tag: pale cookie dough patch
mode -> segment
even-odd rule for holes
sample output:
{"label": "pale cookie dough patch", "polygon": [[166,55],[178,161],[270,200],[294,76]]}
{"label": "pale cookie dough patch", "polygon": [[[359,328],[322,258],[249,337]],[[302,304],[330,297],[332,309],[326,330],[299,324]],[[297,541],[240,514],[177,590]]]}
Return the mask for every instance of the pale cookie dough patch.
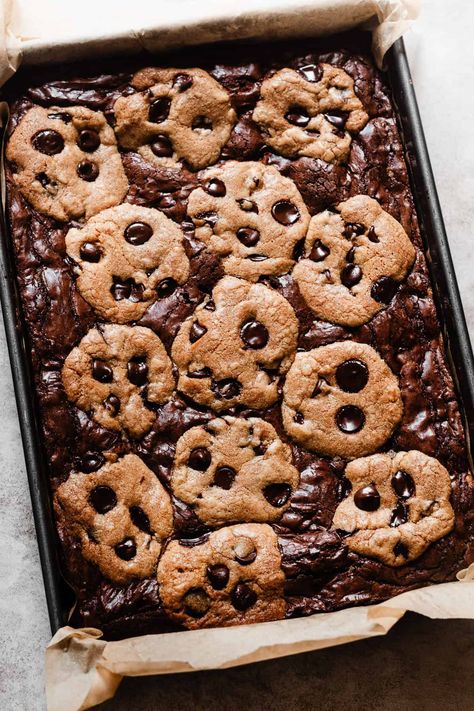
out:
{"label": "pale cookie dough patch", "polygon": [[188,212],[196,227],[196,237],[204,242],[210,250],[222,256],[225,272],[255,282],[261,274],[285,274],[294,264],[293,251],[297,243],[306,236],[310,217],[299,191],[291,180],[280,175],[276,168],[256,162],[237,162],[231,161],[220,167],[211,168],[202,175],[203,186],[193,191],[189,197]]}
{"label": "pale cookie dough patch", "polygon": [[128,184],[112,128],[108,125],[104,115],[81,106],[64,108],[54,107],[47,109],[35,105],[24,116],[10,138],[6,150],[6,157],[12,164],[14,181],[25,198],[40,212],[61,221],[84,217],[88,218],[100,211],[120,203],[128,190]]}
{"label": "pale cookie dough patch", "polygon": [[115,102],[116,132],[119,143],[126,149],[137,150],[147,160],[169,167],[176,167],[179,160],[185,160],[193,169],[201,169],[217,160],[224,145],[229,139],[236,117],[226,90],[206,72],[200,69],[160,69],[148,68],[140,71],[133,78],[132,85],[140,91],[132,95],[121,97]]}
{"label": "pale cookie dough patch", "polygon": [[292,307],[281,295],[260,284],[254,284],[229,276],[220,280],[213,290],[212,299],[197,307],[193,315],[183,323],[172,346],[172,357],[179,370],[179,390],[200,404],[221,411],[237,405],[243,405],[254,408],[266,408],[273,404],[278,396],[278,377],[287,371],[295,354],[298,330],[298,323]]}
{"label": "pale cookie dough patch", "polygon": [[72,473],[66,482],[59,487],[54,498],[55,512],[61,526],[70,534],[80,539],[83,557],[97,566],[105,577],[119,584],[125,584],[134,579],[141,579],[154,574],[163,543],[172,531],[173,515],[170,497],[153,472],[135,454],[128,454],[115,462],[106,464],[94,473]]}
{"label": "pale cookie dough patch", "polygon": [[305,156],[322,159],[327,162],[342,162],[348,157],[353,134],[361,130],[367,122],[369,117],[355,93],[353,79],[342,69],[323,63],[308,71],[309,67],[296,71],[286,67],[264,80],[261,89],[261,98],[253,113],[253,119],[261,127],[265,142],[279,153],[289,157]]}
{"label": "pale cookie dough patch", "polygon": [[206,525],[215,526],[240,521],[270,522],[278,520],[289,505],[290,496],[299,483],[299,472],[293,467],[290,447],[282,442],[270,424],[258,418],[245,419],[230,417],[212,420],[208,425],[190,428],[178,441],[171,479],[173,494],[192,506],[197,515]]}
{"label": "pale cookie dough patch", "polygon": [[77,286],[82,296],[104,319],[121,323],[138,320],[155,300],[169,296],[178,285],[185,282],[189,274],[189,262],[184,249],[182,232],[178,225],[158,210],[129,204],[123,204],[102,212],[89,220],[82,229],[71,228],[66,236],[66,251],[76,264]]}
{"label": "pale cookie dough patch", "polygon": [[223,528],[211,534],[195,545],[186,545],[186,541],[171,541],[164,552],[158,566],[158,580],[160,587],[160,595],[167,614],[173,619],[191,629],[205,627],[246,624],[284,618],[286,607],[283,595],[284,577],[280,564],[281,560],[276,534],[268,524],[242,524]]}
{"label": "pale cookie dough patch", "polygon": [[431,544],[449,533],[454,527],[454,513],[450,503],[451,487],[449,474],[439,461],[418,451],[378,454],[353,461],[346,466],[345,475],[352,485],[351,493],[339,505],[333,518],[333,527],[350,534],[343,539],[352,551],[377,559],[390,566],[400,566],[419,557]]}
{"label": "pale cookie dough patch", "polygon": [[292,273],[308,306],[319,318],[335,323],[350,326],[358,326],[368,321],[377,313],[389,304],[412,265],[415,257],[415,250],[400,223],[382,209],[378,202],[365,195],[358,195],[336,206],[338,213],[325,211],[313,217],[306,237],[303,258],[295,267]]}
{"label": "pale cookie dough patch", "polygon": [[122,326],[114,324],[103,324],[90,330],[66,358],[62,372],[62,379],[68,399],[87,412],[104,427],[113,430],[125,430],[133,437],[142,437],[151,427],[157,415],[144,403],[162,404],[172,395],[174,387],[172,364],[160,339],[150,329],[137,326]]}
{"label": "pale cookie dough patch", "polygon": [[306,448],[326,455],[352,458],[373,452],[389,438],[402,417],[403,407],[397,378],[376,351],[368,345],[345,340],[308,351],[297,353],[294,362],[287,375],[283,390],[282,414],[284,426],[289,435]]}

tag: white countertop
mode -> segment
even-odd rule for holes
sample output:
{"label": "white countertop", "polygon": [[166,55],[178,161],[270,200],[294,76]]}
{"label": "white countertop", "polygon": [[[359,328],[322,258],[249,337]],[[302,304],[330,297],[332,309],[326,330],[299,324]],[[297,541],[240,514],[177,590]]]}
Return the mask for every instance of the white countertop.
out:
{"label": "white countertop", "polygon": [[[471,125],[474,112],[474,93],[472,89],[472,71],[474,67],[474,4],[467,0],[430,0],[415,27],[406,38],[409,58],[457,275],[471,336],[474,337],[474,233],[471,214],[474,202],[474,143]],[[38,711],[44,708],[43,679],[43,652],[50,634],[9,364],[4,333],[0,330],[0,468],[2,484],[0,488],[0,707],[5,711]],[[372,680],[365,690],[369,697],[349,700],[354,687],[364,688],[364,678],[350,679],[355,673],[363,642],[344,649],[346,672],[338,679],[340,699],[347,698],[347,708],[384,710],[410,707],[430,711],[437,709],[467,711],[472,701],[472,674],[457,678],[454,665],[449,665],[452,685],[441,707],[437,700],[437,688],[432,688],[431,701],[423,697],[423,664],[416,684],[403,686],[404,673],[394,661],[392,683],[384,687],[385,702],[380,706],[369,705],[367,699],[378,692],[375,668],[366,669]],[[217,677],[211,675],[187,679],[174,689],[169,681],[151,680],[127,682],[118,699],[105,705],[103,709],[154,710],[171,707],[186,686],[187,696],[179,696],[181,708],[217,708],[208,699],[204,685]],[[455,647],[465,665],[472,670],[474,656],[472,644],[462,644],[459,639],[460,626],[469,623],[434,623],[421,623],[419,645],[424,644],[423,653],[433,655],[432,663],[425,657],[428,666],[439,664],[443,654]],[[270,694],[254,702],[242,696],[227,698],[226,709],[240,709],[242,702],[254,710],[270,706],[271,690],[267,688],[272,672],[268,665],[258,665],[263,694]],[[300,708],[320,707],[318,696],[304,694],[304,681],[296,671]],[[390,640],[383,640],[378,648],[367,646],[365,654],[375,665],[380,649],[390,650]],[[337,658],[317,651],[311,656],[315,668]],[[244,670],[236,670],[231,679],[243,679]],[[271,708],[289,708],[280,698]],[[160,704],[159,693],[164,683],[167,695]],[[443,650],[437,642],[440,629],[443,634]],[[284,674],[284,662],[280,660],[278,668]],[[323,708],[346,708],[343,704]],[[293,670],[301,662],[291,662]]]}

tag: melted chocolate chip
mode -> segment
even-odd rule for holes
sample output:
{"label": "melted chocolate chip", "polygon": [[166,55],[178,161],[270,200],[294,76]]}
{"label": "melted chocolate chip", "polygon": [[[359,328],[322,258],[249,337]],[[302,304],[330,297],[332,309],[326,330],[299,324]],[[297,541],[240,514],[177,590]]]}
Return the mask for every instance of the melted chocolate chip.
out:
{"label": "melted chocolate chip", "polygon": [[208,329],[197,321],[194,321],[191,327],[189,337],[190,343],[194,343],[200,339],[206,333]]}
{"label": "melted chocolate chip", "polygon": [[369,372],[366,363],[357,359],[349,359],[339,365],[336,371],[336,381],[338,385],[343,391],[353,393],[361,391],[367,384],[369,376]]}
{"label": "melted chocolate chip", "polygon": [[157,208],[158,207],[161,209],[169,209],[175,206],[176,204],[176,200],[172,197],[174,196],[167,194],[169,195],[163,195],[159,200],[157,204]]}
{"label": "melted chocolate chip", "polygon": [[152,535],[153,533],[151,529],[149,518],[142,508],[138,506],[132,506],[129,508],[129,512],[132,523],[139,529],[147,534]]}
{"label": "melted chocolate chip", "polygon": [[207,612],[211,605],[211,601],[208,595],[203,588],[192,588],[187,592],[183,598],[184,609],[185,613],[194,618],[202,618]]}
{"label": "melted chocolate chip", "polygon": [[193,82],[193,78],[189,74],[185,73],[181,73],[174,76],[173,82],[173,87],[177,88],[179,92],[184,92],[192,86]]}
{"label": "melted chocolate chip", "polygon": [[327,121],[340,130],[344,130],[349,114],[349,112],[340,110],[333,109],[323,114]]}
{"label": "melted chocolate chip", "polygon": [[94,488],[90,493],[89,498],[89,502],[94,509],[100,514],[104,514],[113,509],[117,503],[117,498],[113,489],[105,485],[101,485]]}
{"label": "melted chocolate chip", "polygon": [[242,340],[246,345],[246,347],[255,350],[264,348],[267,344],[269,339],[269,334],[267,329],[264,324],[256,320],[250,319],[241,324],[240,335]]}
{"label": "melted chocolate chip", "polygon": [[213,380],[211,384],[211,388],[215,395],[219,399],[225,399],[229,400],[235,398],[240,394],[242,387],[238,380],[231,378],[227,378],[217,381]]}
{"label": "melted chocolate chip", "polygon": [[111,394],[103,402],[104,406],[110,414],[114,417],[119,413],[120,409],[120,400],[115,394]]}
{"label": "melted chocolate chip", "polygon": [[212,485],[221,488],[225,490],[229,490],[232,486],[236,475],[236,471],[232,467],[226,466],[221,466],[216,469]]}
{"label": "melted chocolate chip", "polygon": [[223,564],[215,564],[207,567],[207,576],[212,587],[216,590],[223,590],[227,586],[229,579],[229,570],[227,566]]}
{"label": "melted chocolate chip", "polygon": [[193,130],[202,129],[212,130],[212,122],[208,117],[202,116],[198,116],[193,120],[192,127]]}
{"label": "melted chocolate chip", "polygon": [[237,584],[232,592],[231,600],[233,605],[237,610],[242,612],[245,611],[255,604],[257,600],[257,594],[245,583],[237,583]]}
{"label": "melted chocolate chip", "polygon": [[396,506],[392,513],[390,524],[391,527],[397,527],[407,522],[408,518],[408,511],[405,502],[399,501]]}
{"label": "melted chocolate chip", "polygon": [[380,241],[377,235],[373,226],[371,226],[367,233],[367,236],[370,241],[374,243],[379,243]]}
{"label": "melted chocolate chip", "polygon": [[111,367],[104,361],[99,359],[94,359],[92,365],[92,374],[94,379],[102,383],[109,383],[113,381],[113,371]]}
{"label": "melted chocolate chip", "polygon": [[110,291],[115,300],[119,301],[127,299],[133,302],[140,302],[143,298],[144,287],[142,284],[138,284],[131,278],[126,280],[122,280],[115,276],[113,276],[113,283]]}
{"label": "melted chocolate chip", "polygon": [[193,371],[188,371],[187,376],[190,378],[202,379],[203,378],[211,377],[212,373],[211,369],[207,367],[202,367],[204,368]]}
{"label": "melted chocolate chip", "polygon": [[286,504],[291,494],[291,487],[285,483],[276,483],[266,486],[263,492],[265,498],[274,508],[280,508]]}
{"label": "melted chocolate chip", "polygon": [[354,502],[357,507],[363,511],[372,512],[377,510],[380,505],[380,496],[374,484],[370,484],[357,490],[354,495]]}
{"label": "melted chocolate chip", "polygon": [[148,121],[155,123],[160,123],[166,120],[169,114],[171,103],[171,99],[168,97],[161,97],[156,99],[150,104],[148,116]]}
{"label": "melted chocolate chip", "polygon": [[325,246],[319,238],[314,243],[312,247],[311,251],[309,255],[309,259],[316,262],[323,261],[330,253],[330,249],[326,245]]}
{"label": "melted chocolate chip", "polygon": [[135,541],[131,538],[127,538],[115,546],[115,551],[118,557],[123,560],[128,561],[132,559],[136,556],[136,546]]}
{"label": "melted chocolate chip", "polygon": [[135,385],[139,386],[146,385],[148,378],[148,366],[146,362],[146,358],[141,356],[132,357],[127,364],[127,375],[130,382]]}
{"label": "melted chocolate chip", "polygon": [[337,482],[337,495],[338,501],[341,501],[349,495],[352,489],[352,485],[350,481],[344,476]]}
{"label": "melted chocolate chip", "polygon": [[300,214],[296,206],[289,201],[281,200],[276,203],[272,206],[271,213],[274,219],[281,224],[287,226],[294,224],[300,218]]}
{"label": "melted chocolate chip", "polygon": [[298,261],[302,256],[304,251],[305,239],[306,238],[301,238],[295,245],[293,249],[292,256],[293,261]]}
{"label": "melted chocolate chip", "polygon": [[177,286],[177,282],[172,278],[167,278],[161,281],[160,281],[156,288],[158,298],[164,298],[169,296],[176,290]]}
{"label": "melted chocolate chip", "polygon": [[291,124],[300,127],[306,127],[310,120],[310,117],[305,108],[301,106],[295,105],[290,107],[288,111],[285,115],[285,119]]}
{"label": "melted chocolate chip", "polygon": [[99,169],[96,163],[91,161],[85,160],[79,163],[77,167],[76,171],[79,177],[83,180],[87,182],[94,182],[97,178],[99,174]]}
{"label": "melted chocolate chip", "polygon": [[365,226],[360,223],[346,223],[343,230],[343,235],[346,239],[350,239],[357,236],[362,235],[365,231]]}
{"label": "melted chocolate chip", "polygon": [[249,565],[254,562],[257,556],[257,552],[255,548],[254,548],[244,555],[235,554],[235,559],[240,565],[244,566]]}
{"label": "melted chocolate chip", "polygon": [[393,299],[398,289],[399,285],[393,278],[386,276],[382,276],[372,285],[371,292],[371,297],[376,301],[380,303],[387,304]]}
{"label": "melted chocolate chip", "polygon": [[100,145],[100,139],[99,135],[97,131],[93,129],[84,129],[80,131],[79,136],[77,142],[78,145],[84,152],[91,153],[97,150]]}
{"label": "melted chocolate chip", "polygon": [[81,460],[79,468],[81,472],[90,473],[96,471],[104,464],[105,460],[104,456],[98,452],[89,452],[84,455]]}
{"label": "melted chocolate chip", "polygon": [[92,263],[96,263],[99,262],[102,254],[102,251],[100,247],[97,243],[90,242],[86,242],[81,245],[80,250],[80,258],[84,261]]}
{"label": "melted chocolate chip", "polygon": [[300,412],[296,412],[293,418],[294,423],[303,424],[304,420],[304,417],[302,413]]}
{"label": "melted chocolate chip", "polygon": [[157,134],[153,139],[150,145],[150,148],[154,155],[160,158],[165,157],[172,157],[173,153],[173,148],[172,143],[168,136],[161,134]]}
{"label": "melted chocolate chip", "polygon": [[342,284],[348,288],[352,287],[359,283],[362,277],[362,270],[358,265],[354,264],[347,264],[341,271],[340,277]]}
{"label": "melted chocolate chip", "polygon": [[191,450],[187,463],[189,467],[195,470],[200,471],[206,471],[211,463],[211,454],[207,448],[203,447],[198,447]]}
{"label": "melted chocolate chip", "polygon": [[60,120],[67,124],[71,122],[72,118],[71,114],[70,114],[66,112],[58,112],[54,113],[50,113],[48,114],[48,118],[55,120]]}
{"label": "melted chocolate chip", "polygon": [[212,178],[206,183],[205,188],[206,192],[214,197],[224,197],[226,194],[226,187],[223,181],[217,178]]}
{"label": "melted chocolate chip", "polygon": [[321,66],[312,64],[309,64],[299,68],[298,71],[307,81],[312,82],[317,82],[322,78],[323,71]]}
{"label": "melted chocolate chip", "polygon": [[340,408],[336,414],[336,421],[337,425],[341,431],[347,434],[353,434],[359,432],[363,427],[365,423],[365,416],[361,409],[356,406],[348,405]]}
{"label": "melted chocolate chip", "polygon": [[392,487],[399,498],[406,499],[415,495],[416,490],[415,483],[410,474],[403,470],[399,470],[392,476],[391,483]]}
{"label": "melted chocolate chip", "polygon": [[396,557],[397,556],[402,556],[407,559],[409,555],[409,551],[407,547],[400,541],[394,546],[393,551]]}
{"label": "melted chocolate chip", "polygon": [[135,222],[128,225],[125,230],[124,233],[125,240],[133,246],[138,246],[147,242],[153,236],[153,229],[149,224],[142,222]]}
{"label": "melted chocolate chip", "polygon": [[258,243],[260,238],[260,234],[258,230],[254,228],[248,227],[242,227],[237,230],[236,235],[238,239],[244,246],[249,247],[253,247]]}
{"label": "melted chocolate chip", "polygon": [[31,139],[33,147],[38,151],[44,154],[51,155],[59,154],[64,148],[64,140],[61,134],[55,130],[48,129],[36,132]]}

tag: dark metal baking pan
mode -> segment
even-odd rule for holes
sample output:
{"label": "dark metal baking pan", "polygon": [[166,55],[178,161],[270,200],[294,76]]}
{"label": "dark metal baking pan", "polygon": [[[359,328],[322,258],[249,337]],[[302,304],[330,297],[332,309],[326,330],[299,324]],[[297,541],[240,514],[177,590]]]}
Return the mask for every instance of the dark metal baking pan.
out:
{"label": "dark metal baking pan", "polygon": [[[445,340],[466,430],[467,439],[474,439],[474,367],[473,356],[439,203],[403,42],[400,38],[388,52],[386,63],[405,148],[414,197]],[[53,632],[66,623],[69,610],[73,601],[71,592],[60,573],[45,461],[42,451],[39,422],[36,413],[28,350],[22,335],[22,322],[9,234],[2,215],[0,242],[0,292],[26,463],[51,627]]]}

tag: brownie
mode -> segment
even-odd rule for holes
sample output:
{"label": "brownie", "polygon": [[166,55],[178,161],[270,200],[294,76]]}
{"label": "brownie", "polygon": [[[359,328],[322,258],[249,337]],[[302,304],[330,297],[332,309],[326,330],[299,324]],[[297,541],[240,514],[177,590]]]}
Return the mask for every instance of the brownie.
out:
{"label": "brownie", "polygon": [[382,601],[404,591],[449,580],[474,560],[474,496],[463,427],[444,347],[388,79],[373,64],[367,34],[353,33],[322,39],[252,45],[231,44],[184,50],[165,56],[112,61],[102,67],[75,66],[22,72],[4,90],[11,109],[6,148],[7,211],[27,342],[56,519],[63,572],[77,599],[72,624],[101,628],[109,640],[137,634],[281,619]]}

